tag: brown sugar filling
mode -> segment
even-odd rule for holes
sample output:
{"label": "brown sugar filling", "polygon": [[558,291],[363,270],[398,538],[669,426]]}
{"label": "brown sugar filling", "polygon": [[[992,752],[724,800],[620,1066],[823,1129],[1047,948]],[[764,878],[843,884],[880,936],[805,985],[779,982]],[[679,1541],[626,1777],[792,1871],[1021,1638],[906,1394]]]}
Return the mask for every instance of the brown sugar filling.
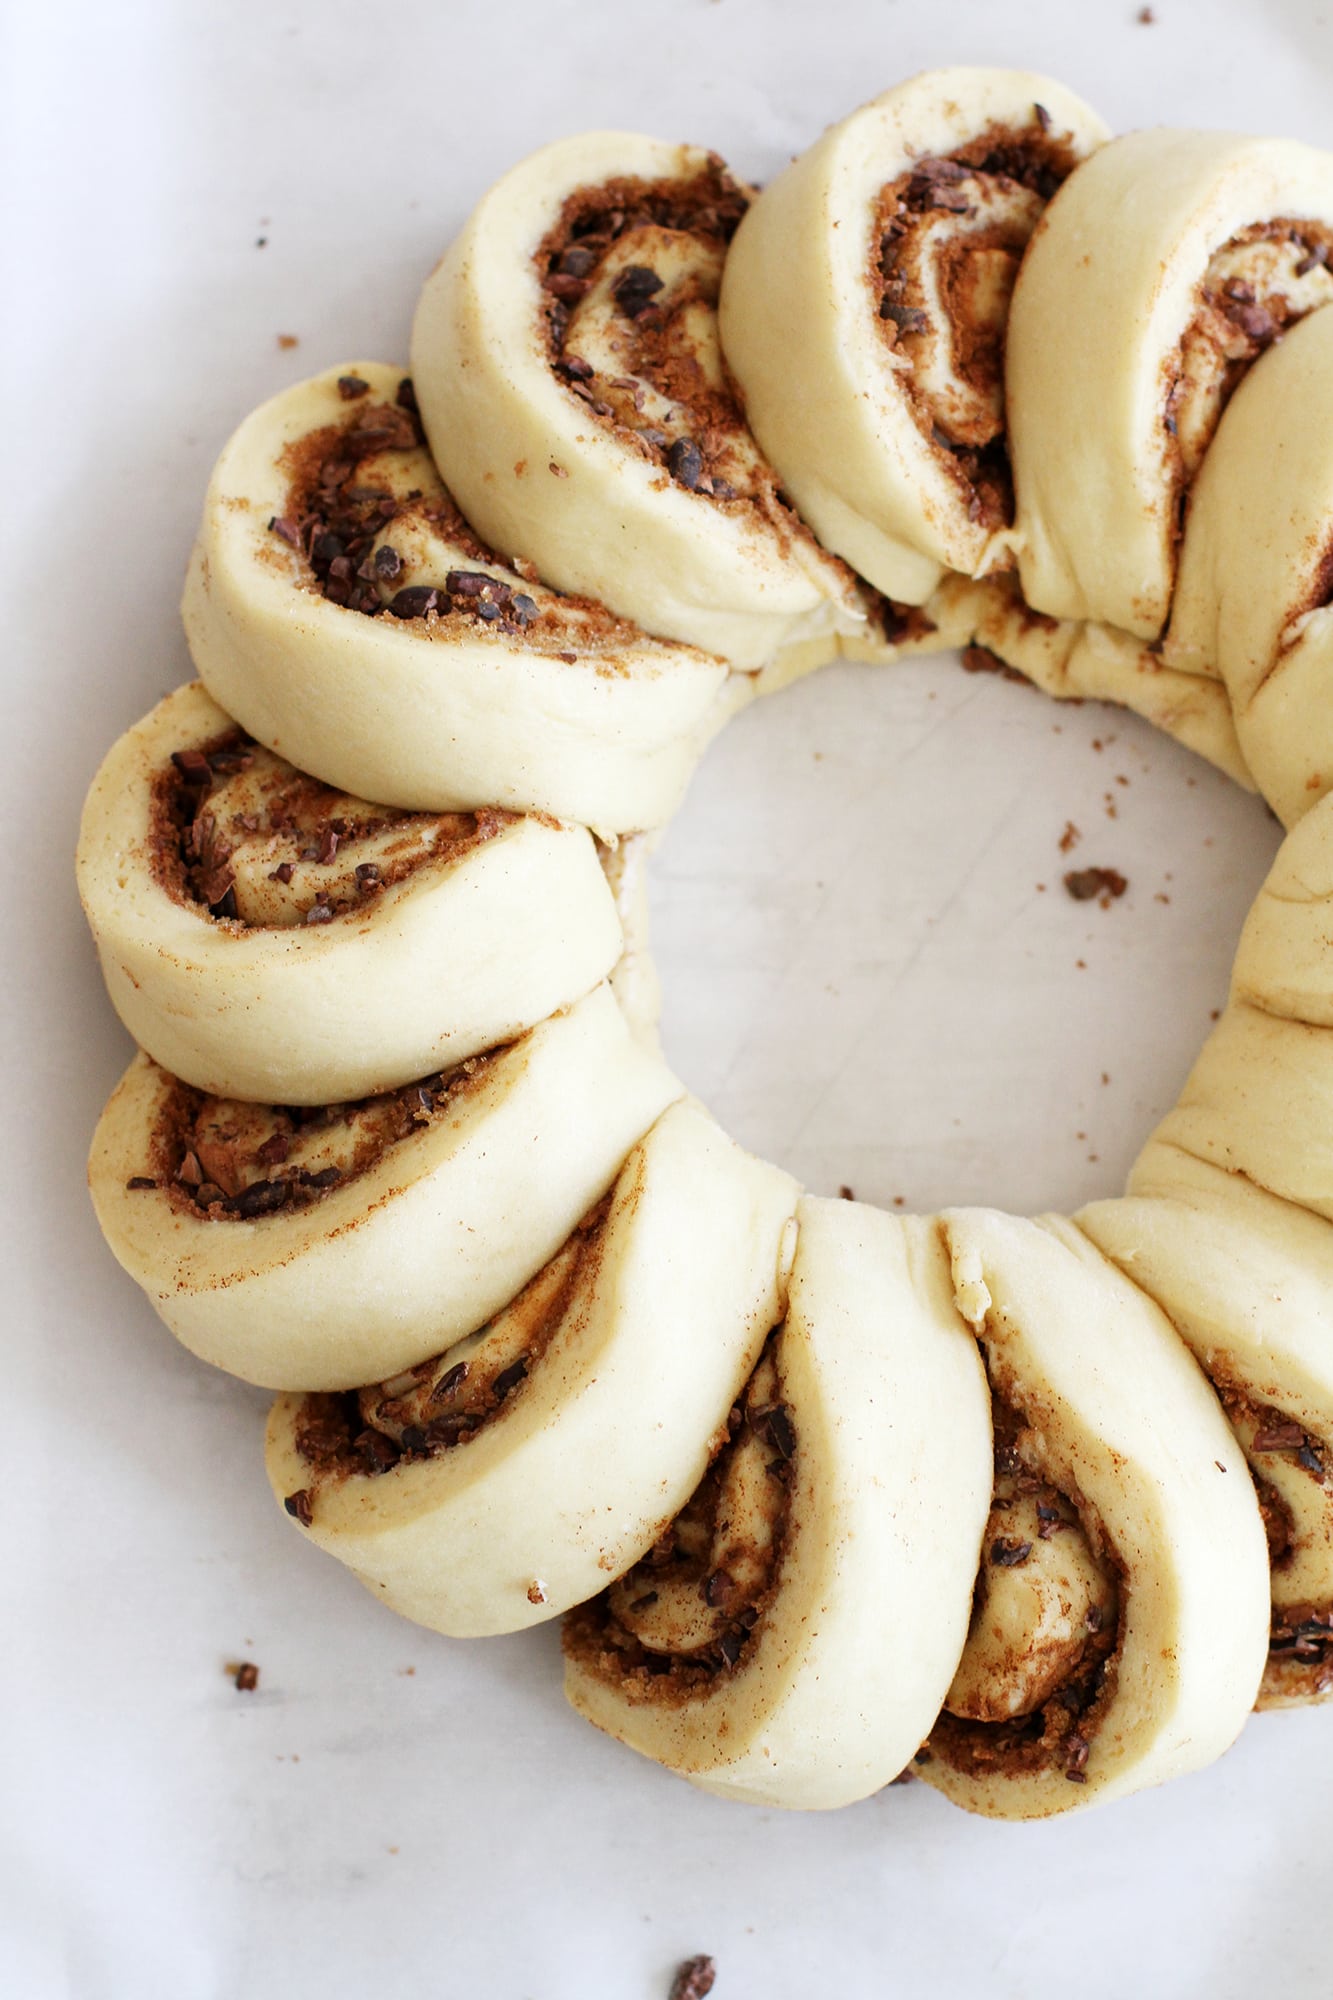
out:
{"label": "brown sugar filling", "polygon": [[211,916],[242,928],[323,924],[349,912],[363,912],[378,896],[428,863],[454,860],[511,824],[515,815],[496,810],[438,815],[400,812],[356,800],[300,772],[235,728],[204,744],[175,751],[152,785],[149,839],[154,876],[173,898],[202,905]]}
{"label": "brown sugar filling", "polygon": [[716,310],[724,253],[751,199],[712,154],[697,174],[686,179],[653,181],[625,176],[575,190],[534,254],[551,368],[591,417],[675,484],[725,506],[755,510],[788,548],[798,539],[818,546],[789,503],[746,426],[738,393],[722,358],[716,330]]}
{"label": "brown sugar filling", "polygon": [[346,1186],[373,1168],[389,1149],[422,1133],[458,1104],[460,1097],[481,1082],[499,1051],[492,1051],[390,1093],[318,1108],[261,1105],[210,1096],[172,1078],[148,1146],[148,1172],[132,1177],[131,1187],[158,1189],[178,1212],[204,1216],[211,1221],[250,1220],[305,1210],[335,1188]]}
{"label": "brown sugar filling", "polygon": [[287,448],[281,462],[289,483],[284,512],[269,521],[270,533],[301,556],[308,583],[328,601],[372,618],[383,616],[410,623],[420,636],[446,639],[465,626],[473,637],[504,635],[574,663],[578,651],[606,652],[644,642],[640,631],[593,600],[559,593],[539,584],[534,566],[517,557],[506,562],[477,537],[443,484],[426,447],[410,377],[401,380],[394,404],[366,402],[370,386],[356,377],[343,377],[338,386],[351,407],[345,421],[317,428]]}
{"label": "brown sugar filling", "polygon": [[788,1403],[783,1400],[778,1334],[774,1334],[728,1416],[707,1473],[683,1510],[666,1527],[642,1560],[599,1597],[572,1611],[565,1621],[564,1648],[585,1670],[627,1692],[668,1700],[704,1695],[718,1677],[739,1667],[762,1633],[765,1615],[777,1592],[789,1527],[790,1491],[800,1446]]}
{"label": "brown sugar filling", "polygon": [[[1264,1475],[1279,1462],[1324,1490],[1333,1485],[1333,1451],[1277,1407],[1253,1400],[1214,1358],[1209,1365],[1210,1376],[1249,1462],[1268,1541],[1270,1562],[1276,1583],[1291,1568],[1298,1552],[1300,1532],[1296,1512],[1271,1478]],[[1333,1693],[1333,1604],[1313,1602],[1273,1604],[1269,1656],[1260,1692],[1260,1705],[1266,1697],[1312,1696]]]}
{"label": "brown sugar filling", "polygon": [[296,1450],[311,1468],[312,1486],[303,1489],[306,1523],[321,1485],[355,1476],[376,1478],[400,1465],[424,1462],[471,1441],[503,1411],[511,1408],[548,1348],[578,1291],[586,1284],[598,1256],[611,1200],[609,1195],[588,1212],[559,1252],[487,1326],[433,1358],[384,1382],[341,1393],[311,1394],[304,1399],[295,1423]]}
{"label": "brown sugar filling", "polygon": [[1182,534],[1189,488],[1203,460],[1227,403],[1253,362],[1305,314],[1333,300],[1333,228],[1313,220],[1282,218],[1254,225],[1236,235],[1213,253],[1197,288],[1194,311],[1177,349],[1165,362],[1163,385],[1163,449],[1166,474],[1176,497],[1175,533]]}
{"label": "brown sugar filling", "polygon": [[993,1392],[997,1506],[988,1525],[976,1603],[983,1606],[987,1564],[1012,1569],[1031,1559],[1031,1546],[1004,1533],[1003,1512],[1012,1495],[1034,1501],[1041,1534],[1082,1533],[1116,1603],[1115,1616],[1104,1615],[1095,1604],[1087,1612],[1086,1631],[1074,1653],[1069,1671],[1055,1691],[1028,1712],[999,1721],[982,1721],[942,1711],[918,1762],[936,1757],[960,1772],[979,1777],[1058,1771],[1073,1783],[1084,1783],[1090,1748],[1114,1697],[1125,1612],[1123,1570],[1098,1521],[1081,1495],[1059,1491],[1040,1475],[1038,1442],[1025,1417]]}
{"label": "brown sugar filling", "polygon": [[[1013,491],[1004,432],[1003,381],[1008,305],[1019,262],[1041,211],[1079,161],[1073,136],[1056,133],[1044,108],[1035,105],[1029,127],[993,126],[946,157],[924,157],[881,190],[873,230],[869,281],[884,340],[904,369],[902,379],[917,427],[942,451],[967,505],[969,518],[992,530],[1012,524]],[[929,387],[925,368],[939,343],[947,343],[944,356],[953,392],[947,397]]]}

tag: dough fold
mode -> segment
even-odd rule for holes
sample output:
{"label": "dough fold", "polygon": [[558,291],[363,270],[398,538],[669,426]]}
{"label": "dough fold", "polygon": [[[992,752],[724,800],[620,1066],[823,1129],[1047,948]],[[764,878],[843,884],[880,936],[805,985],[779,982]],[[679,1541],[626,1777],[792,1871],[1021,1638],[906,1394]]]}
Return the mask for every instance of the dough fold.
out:
{"label": "dough fold", "polygon": [[1295,142],[1159,129],[1119,137],[1092,154],[1066,182],[1032,236],[1014,292],[1007,343],[1006,392],[1017,511],[1013,537],[1025,599],[1037,610],[1062,618],[1102,621],[1146,641],[1161,637],[1170,609],[1182,512],[1223,408],[1247,367],[1300,316],[1333,298],[1333,279],[1324,262],[1333,241],[1333,156]]}
{"label": "dough fold", "polygon": [[248,738],[197,683],[172,693],[113,747],[94,781],[84,808],[78,854],[79,887],[113,1004],[135,1039],[170,1072],[214,1095],[312,1106],[393,1088],[504,1042],[590,991],[617,963],[622,941],[615,903],[587,831],[492,810],[444,815],[398,813],[318,784]]}
{"label": "dough fold", "polygon": [[[960,1672],[919,1766],[920,1774],[958,1804],[993,1817],[1037,1819],[1121,1796],[1202,1766],[1230,1746],[1254,1701],[1267,1649],[1268,1567],[1263,1528],[1240,1450],[1202,1373],[1159,1309],[1062,1217],[1027,1221],[975,1209],[943,1216],[958,1306],[980,1341],[995,1401],[997,1510],[988,1529],[978,1609]],[[979,1678],[968,1670],[979,1651],[989,1671]]]}
{"label": "dough fold", "polygon": [[1019,261],[1047,201],[1077,163],[1108,136],[1098,116],[1054,79],[1023,71],[953,68],[925,73],[893,88],[839,123],[763,190],[739,225],[722,280],[720,323],[725,354],[743,392],[748,421],[797,506],[823,542],[892,599],[922,604],[948,569],[973,576],[993,565],[996,531],[1012,524],[1012,499],[1005,446],[1003,363],[1008,303]]}
{"label": "dough fold", "polygon": [[178,1338],[199,1357],[266,1388],[339,1390],[415,1365],[475,1328],[531,1278],[618,1174],[626,1155],[682,1087],[632,1035],[605,984],[516,1041],[389,1096],[312,1111],[205,1098],[139,1054],[109,1101],[94,1136],[88,1173],[95,1211],[112,1251]]}
{"label": "dough fold", "polygon": [[313,1541],[345,1562],[390,1607],[428,1627],[461,1636],[511,1631],[558,1615],[630,1568],[650,1548],[698,1482],[729,1410],[782,1310],[798,1189],[787,1175],[742,1153],[701,1110],[685,1103],[668,1111],[629,1158],[604,1206],[591,1213],[528,1288],[473,1334],[415,1371],[342,1398],[281,1397],[270,1418],[266,1461],[275,1494]]}
{"label": "dough fold", "polygon": [[714,154],[633,134],[604,132],[559,141],[512,169],[483,199],[424,287],[411,339],[413,379],[434,457],[458,502],[491,545],[523,554],[553,585],[596,597],[649,632],[702,647],[745,669],[763,668],[783,649],[855,629],[862,616],[850,572],[821,548],[785,499],[745,425],[721,360],[716,324],[718,288],[728,242],[751,197]]}
{"label": "dough fold", "polygon": [[355,362],[293,386],[252,413],[225,446],[213,474],[186,585],[182,614],[195,665],[213,694],[256,738],[331,784],[403,807],[436,811],[489,807],[544,812],[613,834],[659,824],[675,809],[698,754],[697,737],[727,680],[726,663],[685,646],[659,642],[596,603],[547,589],[523,557],[522,538],[498,543],[518,555],[517,565],[478,540],[443,484],[422,440],[410,383],[396,367]]}
{"label": "dough fold", "polygon": [[780,1806],[831,1807],[862,1797],[894,1779],[917,1751],[943,1700],[967,1631],[980,1538],[990,1498],[989,1398],[976,1350],[952,1303],[947,1261],[932,1226],[851,1203],[804,1199],[798,1211],[799,1233],[786,1315],[734,1411],[719,1453],[687,1507],[632,1572],[570,1618],[565,1635],[567,1696],[595,1724],[710,1791]]}

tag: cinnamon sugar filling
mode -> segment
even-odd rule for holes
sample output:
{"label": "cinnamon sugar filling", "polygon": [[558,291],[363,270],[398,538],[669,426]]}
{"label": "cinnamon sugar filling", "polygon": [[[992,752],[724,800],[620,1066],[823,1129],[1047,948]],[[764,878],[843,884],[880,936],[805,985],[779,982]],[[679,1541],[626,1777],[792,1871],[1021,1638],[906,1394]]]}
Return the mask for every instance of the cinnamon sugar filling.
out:
{"label": "cinnamon sugar filling", "polygon": [[514,1404],[544,1356],[574,1300],[595,1267],[611,1202],[609,1194],[583,1218],[561,1249],[488,1325],[419,1365],[388,1380],[349,1392],[312,1394],[304,1399],[294,1427],[297,1451],[311,1468],[311,1485],[303,1490],[305,1514],[288,1499],[288,1509],[308,1521],[321,1487],[353,1477],[377,1477],[401,1465],[426,1462],[470,1441]]}
{"label": "cinnamon sugar filling", "polygon": [[564,1650],[586,1670],[635,1697],[683,1701],[706,1694],[717,1679],[740,1667],[762,1636],[765,1617],[779,1589],[799,1443],[791,1412],[783,1398],[778,1333],[773,1334],[727,1419],[707,1472],[682,1512],[667,1524],[649,1552],[627,1574],[597,1598],[571,1612],[565,1621]]}
{"label": "cinnamon sugar filling", "polygon": [[[977,1776],[1059,1771],[1073,1783],[1084,1783],[1091,1745],[1114,1698],[1125,1613],[1123,1569],[1096,1515],[1080,1494],[1060,1491],[1041,1475],[1039,1441],[1023,1415],[993,1393],[995,1434],[995,1491],[985,1536],[971,1629],[958,1676],[918,1762],[938,1757],[952,1768]],[[1003,1644],[989,1626],[1013,1580],[1041,1567],[1048,1548],[1061,1575],[1039,1579],[1030,1603],[1045,1604],[1045,1613],[1020,1634],[1007,1634]]]}
{"label": "cinnamon sugar filling", "polygon": [[1255,1400],[1211,1357],[1208,1371],[1250,1465],[1267,1536],[1273,1580],[1273,1604],[1269,1655],[1260,1696],[1324,1695],[1333,1692],[1333,1602],[1310,1595],[1299,1577],[1300,1560],[1312,1541],[1322,1539],[1333,1549],[1333,1449],[1280,1409]]}
{"label": "cinnamon sugar filling", "polygon": [[300,772],[235,728],[208,743],[174,752],[153,785],[149,811],[151,862],[156,879],[174,898],[203,906],[211,916],[246,929],[322,924],[351,912],[364,912],[378,896],[428,863],[454,860],[512,824],[515,815],[493,809],[440,815],[402,812],[356,800]]}
{"label": "cinnamon sugar filling", "polygon": [[1031,127],[993,126],[945,157],[924,157],[882,189],[875,214],[869,282],[883,333],[918,428],[941,452],[967,502],[969,518],[995,530],[1013,522],[1013,492],[1004,432],[1004,354],[1010,296],[1024,249],[1046,204],[1079,161],[1071,134],[1057,135],[1044,108],[1034,104]]}
{"label": "cinnamon sugar filling", "polygon": [[626,176],[578,189],[565,200],[558,220],[539,245],[534,259],[542,293],[543,328],[552,369],[593,418],[673,483],[725,505],[756,510],[789,548],[795,539],[814,541],[791,507],[745,424],[738,395],[721,355],[715,312],[726,249],[750,201],[717,156],[710,155],[706,166],[690,179],[652,181]]}
{"label": "cinnamon sugar filling", "polygon": [[1178,347],[1163,366],[1163,451],[1167,474],[1176,497],[1176,535],[1182,533],[1188,491],[1211,442],[1227,403],[1252,363],[1302,317],[1333,299],[1333,272],[1328,267],[1333,248],[1333,228],[1318,221],[1283,218],[1257,224],[1237,234],[1213,253],[1198,286],[1194,312]]}
{"label": "cinnamon sugar filling", "polygon": [[373,1169],[390,1149],[423,1133],[483,1079],[498,1051],[492,1051],[390,1093],[318,1108],[262,1105],[210,1096],[173,1077],[148,1142],[148,1172],[131,1177],[129,1187],[161,1192],[175,1210],[216,1221],[245,1220],[299,1212]]}

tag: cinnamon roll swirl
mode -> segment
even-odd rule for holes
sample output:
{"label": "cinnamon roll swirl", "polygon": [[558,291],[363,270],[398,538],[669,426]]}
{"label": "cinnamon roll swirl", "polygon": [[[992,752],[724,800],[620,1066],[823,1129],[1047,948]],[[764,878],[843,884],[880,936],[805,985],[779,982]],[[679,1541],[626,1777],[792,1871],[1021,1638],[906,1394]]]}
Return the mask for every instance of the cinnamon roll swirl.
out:
{"label": "cinnamon roll swirl", "polygon": [[586,830],[493,810],[445,814],[407,813],[352,797],[312,779],[246,735],[197,683],[172,693],[113,747],[95,779],[84,809],[78,856],[79,887],[113,1003],[128,1029],[155,1060],[193,1086],[218,1096],[315,1105],[392,1088],[508,1040],[591,989],[615,965],[621,946],[620,922],[592,840]]}
{"label": "cinnamon roll swirl", "polygon": [[920,605],[948,570],[976,576],[1005,560],[995,537],[1012,522],[1012,495],[1005,441],[1004,354],[1009,301],[1023,251],[1051,195],[1108,133],[1097,115],[1054,79],[1025,72],[954,68],[925,73],[890,90],[836,125],[761,193],[740,223],[724,274],[720,321],[725,354],[744,394],[747,418],[793,499],[822,541],[891,598]]}
{"label": "cinnamon roll swirl", "polygon": [[341,1397],[287,1395],[275,1403],[268,1432],[268,1471],[276,1496],[312,1540],[345,1562],[390,1607],[431,1628],[463,1636],[514,1630],[557,1615],[635,1565],[694,1489],[780,1309],[789,1266],[796,1187],[786,1175],[745,1155],[698,1108],[681,1104],[664,1115],[626,1164],[607,1200],[589,1213],[528,1287],[483,1325],[412,1370]]}
{"label": "cinnamon roll swirl", "polygon": [[1180,536],[1191,489],[1227,401],[1251,363],[1303,315],[1332,300],[1333,156],[1295,142],[1159,129],[1118,138],[1096,152],[1070,177],[1032,237],[1014,292],[1008,332],[1006,388],[1017,505],[1013,539],[1024,595],[1032,607],[1060,618],[1102,620],[1145,641],[1160,638],[1170,610]]}
{"label": "cinnamon roll swirl", "polygon": [[953,1211],[942,1218],[959,1309],[979,1340],[995,1405],[995,1485],[972,1624],[957,1674],[917,1767],[922,1777],[969,1810],[1004,1818],[1044,1818],[1156,1784],[1213,1760],[1239,1734],[1263,1671],[1268,1616],[1266,1548],[1244,1460],[1205,1379],[1159,1310],[1061,1217],[1024,1222],[989,1211]]}
{"label": "cinnamon roll swirl", "polygon": [[863,619],[849,571],[822,550],[791,506],[746,427],[720,355],[715,306],[727,247],[751,196],[714,154],[625,133],[591,133],[550,145],[507,174],[486,196],[426,284],[411,339],[413,379],[434,458],[467,515],[494,546],[520,551],[558,588],[589,593],[652,633],[700,646],[744,669],[761,669],[787,646],[822,642],[831,656],[839,629],[854,630]]}
{"label": "cinnamon roll swirl", "polygon": [[334,785],[403,807],[439,811],[485,807],[550,813],[612,834],[662,823],[676,805],[698,754],[697,737],[727,679],[726,664],[685,646],[659,642],[591,600],[547,589],[523,555],[523,539],[499,542],[517,561],[480,542],[443,484],[422,438],[411,383],[399,369],[359,362],[293,386],[252,413],[226,446],[213,473],[182,609],[195,666],[214,695],[257,739]]}
{"label": "cinnamon roll swirl", "polygon": [[95,1210],[112,1251],[176,1336],[200,1357],[262,1387],[336,1390],[416,1365],[496,1312],[556,1250],[582,1213],[606,1192],[629,1151],[682,1087],[629,1031],[607,986],[515,1041],[382,1096],[318,1107],[232,1101],[189,1086],[139,1054],[102,1114],[92,1145],[88,1176]]}

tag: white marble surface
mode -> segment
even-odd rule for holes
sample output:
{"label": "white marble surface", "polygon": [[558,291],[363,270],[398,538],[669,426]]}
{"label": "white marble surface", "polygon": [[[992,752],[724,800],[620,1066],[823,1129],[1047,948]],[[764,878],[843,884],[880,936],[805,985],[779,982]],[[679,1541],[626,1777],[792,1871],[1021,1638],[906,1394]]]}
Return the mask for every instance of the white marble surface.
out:
{"label": "white marble surface", "polygon": [[[1309,0],[1161,0],[1149,29],[1126,0],[960,0],[936,10],[895,0],[510,0],[510,5],[233,0],[229,3],[7,8],[3,177],[12,312],[5,315],[7,676],[4,999],[13,1143],[6,1150],[5,1690],[0,1710],[0,1989],[20,2000],[474,1994],[509,2000],[658,2000],[679,1957],[715,1953],[718,2000],[882,1996],[1240,1996],[1329,1990],[1331,1713],[1262,1718],[1211,1772],[1097,1815],[1024,1831],[971,1822],[916,1786],[832,1816],[788,1817],[709,1800],[593,1735],[561,1703],[555,1634],[455,1645],[395,1621],[276,1516],[259,1467],[262,1399],[178,1352],[100,1244],[81,1184],[88,1132],[129,1050],[101,993],[68,867],[81,792],[111,738],[188,672],[175,598],[208,467],[229,428],[265,393],[340,358],[402,355],[416,285],[479,191],[529,146],[585,125],[615,124],[708,141],[757,179],[873,89],[942,59],[1043,64],[1094,99],[1118,127],[1167,119],[1327,137],[1333,46],[1328,9]],[[845,666],[742,718],[711,754],[655,868],[669,1050],[735,1134],[830,1190],[847,1181],[869,1199],[1065,1206],[1115,1188],[1140,1137],[1170,1099],[1221,995],[1237,925],[1277,842],[1264,811],[1132,719],[1069,708],[943,662],[878,673]],[[1121,867],[1133,886],[1110,912],[1072,904],[1058,888],[1065,820],[1084,829],[1077,859]],[[235,1693],[223,1662],[243,1655],[262,1666],[257,1694]]]}

